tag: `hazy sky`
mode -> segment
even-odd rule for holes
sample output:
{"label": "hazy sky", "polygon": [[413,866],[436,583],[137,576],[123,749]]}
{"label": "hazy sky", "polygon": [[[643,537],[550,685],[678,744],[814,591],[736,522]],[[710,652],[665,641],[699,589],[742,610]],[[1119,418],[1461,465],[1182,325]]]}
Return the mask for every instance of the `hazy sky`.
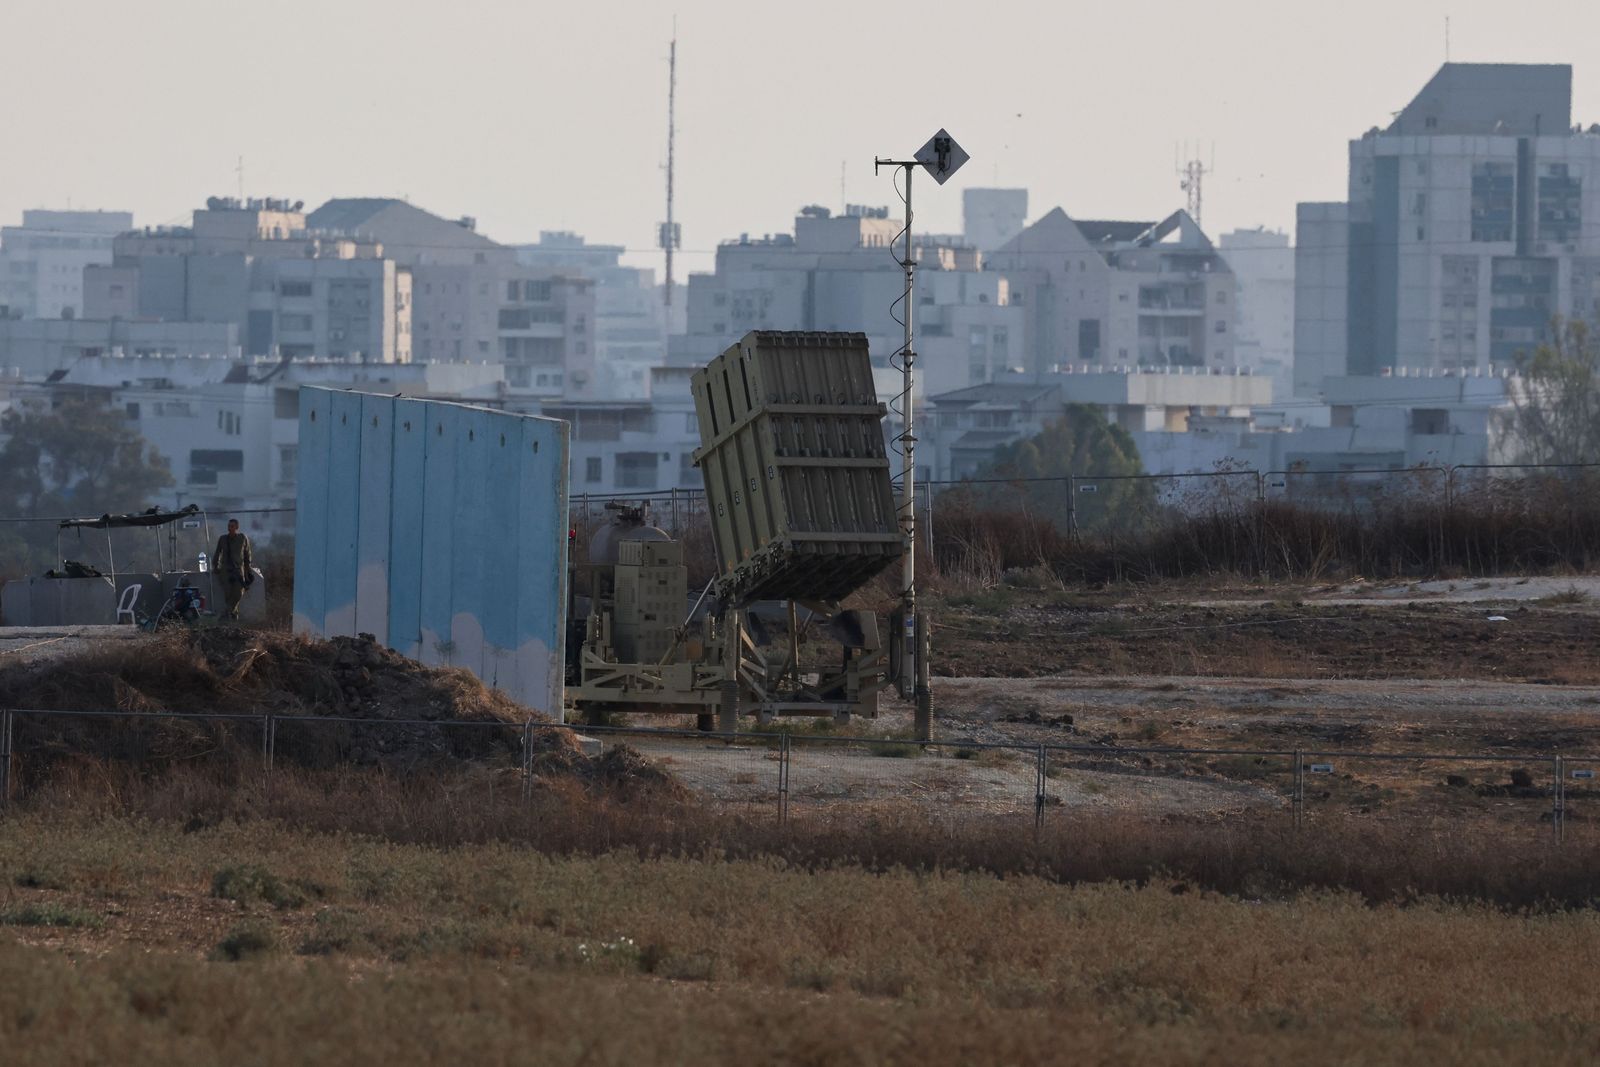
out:
{"label": "hazy sky", "polygon": [[[1258,224],[1292,228],[1295,201],[1343,198],[1347,141],[1402,107],[1445,58],[1444,17],[1449,12],[1454,60],[1574,63],[1574,121],[1600,122],[1600,3],[1345,0],[1341,2],[1040,3],[718,2],[678,2],[678,210],[686,252],[708,253],[720,239],[785,230],[801,204],[840,205],[841,162],[850,202],[890,203],[889,176],[872,177],[874,154],[909,154],[943,124],[973,157],[947,187],[918,183],[918,228],[958,230],[962,185],[1026,185],[1033,219],[1057,204],[1078,217],[1156,218],[1184,202],[1173,172],[1176,145],[1198,142],[1217,168],[1206,184],[1206,230]],[[25,207],[131,208],[140,224],[184,222],[206,196],[236,192],[241,155],[246,195],[322,201],[331,196],[402,196],[444,216],[476,215],[480,230],[501,241],[534,240],[541,229],[571,229],[640,251],[631,261],[658,264],[653,227],[663,218],[667,57],[675,9],[669,4],[592,0],[564,3],[392,0],[0,0],[0,221],[13,222]]]}

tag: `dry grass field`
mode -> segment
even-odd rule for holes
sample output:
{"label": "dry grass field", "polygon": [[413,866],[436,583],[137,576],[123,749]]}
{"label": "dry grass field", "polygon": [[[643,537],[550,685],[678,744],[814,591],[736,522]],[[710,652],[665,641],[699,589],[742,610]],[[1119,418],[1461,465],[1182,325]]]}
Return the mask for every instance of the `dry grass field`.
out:
{"label": "dry grass field", "polygon": [[[950,597],[937,638],[956,677],[935,680],[943,755],[925,759],[904,745],[859,752],[795,743],[789,822],[776,821],[772,737],[728,747],[653,739],[592,762],[566,740],[539,753],[532,802],[522,803],[512,710],[493,706],[467,679],[415,671],[365,647],[328,650],[240,633],[37,660],[39,670],[0,677],[0,697],[36,706],[217,707],[316,715],[325,706],[372,719],[315,744],[285,725],[275,772],[263,775],[253,730],[20,719],[15,802],[0,815],[0,1063],[1038,1063],[1590,1063],[1600,1054],[1600,991],[1588,975],[1600,945],[1600,794],[1572,782],[1566,843],[1552,841],[1546,779],[1513,789],[1506,775],[1564,750],[1600,751],[1600,615],[1580,596],[1520,604],[1316,604],[1317,597],[1204,586],[1166,590],[1167,602],[1113,588],[1088,597],[1016,584]],[[1343,758],[1310,785],[1307,823],[1297,831],[1285,805],[1288,763],[1122,752],[1156,745],[1484,751],[1512,762],[1360,764]],[[1052,763],[1043,829],[1034,832],[1029,755],[962,747],[988,741],[1092,745]],[[899,737],[907,710],[891,699],[882,718],[850,729]],[[382,721],[422,706],[442,724],[396,732]],[[454,720],[495,722],[455,741]]]}
{"label": "dry grass field", "polygon": [[292,830],[271,821],[227,821],[201,828],[75,812],[17,815],[0,824],[0,1046],[9,1062],[302,1063],[306,1062],[635,1063],[1134,1062],[1591,1063],[1600,1041],[1600,990],[1585,974],[1600,945],[1600,914],[1591,909],[1503,909],[1487,903],[1429,898],[1374,904],[1351,892],[1308,889],[1223,895],[1175,878],[1073,884],[1045,875],[702,855],[550,854],[509,843],[399,844],[374,836]]}

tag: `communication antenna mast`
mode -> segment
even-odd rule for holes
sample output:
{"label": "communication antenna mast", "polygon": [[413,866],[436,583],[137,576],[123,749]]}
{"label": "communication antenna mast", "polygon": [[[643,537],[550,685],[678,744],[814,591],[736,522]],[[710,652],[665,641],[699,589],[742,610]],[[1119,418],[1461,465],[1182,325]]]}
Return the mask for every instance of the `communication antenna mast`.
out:
{"label": "communication antenna mast", "polygon": [[665,253],[664,305],[669,309],[672,304],[674,280],[673,269],[674,252],[681,242],[680,228],[674,217],[675,137],[676,28],[674,19],[674,33],[669,50],[669,98],[666,176],[666,220],[659,228],[658,243]]}
{"label": "communication antenna mast", "polygon": [[898,648],[898,687],[903,697],[915,699],[914,730],[918,740],[931,740],[931,703],[926,652],[927,628],[917,614],[915,566],[916,552],[915,487],[915,353],[914,349],[915,265],[913,237],[912,178],[917,169],[924,169],[941,186],[970,159],[968,155],[942,127],[911,159],[874,158],[874,173],[887,166],[903,172],[905,221],[902,231],[904,255],[895,257],[904,274],[904,293],[891,307],[899,306],[903,337],[903,346],[890,356],[889,364],[902,372],[903,390],[889,406],[901,416],[902,427],[896,443],[902,459],[899,523],[905,538],[899,631],[890,638]]}
{"label": "communication antenna mast", "polygon": [[1180,178],[1179,186],[1186,194],[1186,209],[1197,225],[1202,225],[1203,193],[1203,179],[1206,174],[1213,173],[1215,168],[1213,147],[1212,162],[1208,165],[1198,157],[1179,163],[1175,160],[1175,169]]}

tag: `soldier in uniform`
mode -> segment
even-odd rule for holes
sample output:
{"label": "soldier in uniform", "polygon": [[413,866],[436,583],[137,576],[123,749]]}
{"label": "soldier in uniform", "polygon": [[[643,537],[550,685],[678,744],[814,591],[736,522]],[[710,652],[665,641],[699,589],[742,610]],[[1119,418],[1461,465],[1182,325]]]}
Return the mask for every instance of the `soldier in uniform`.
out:
{"label": "soldier in uniform", "polygon": [[226,532],[218,541],[214,558],[214,566],[223,583],[223,595],[226,607],[225,618],[235,621],[239,619],[239,605],[245,591],[253,582],[251,546],[248,537],[241,532],[238,519],[229,519]]}

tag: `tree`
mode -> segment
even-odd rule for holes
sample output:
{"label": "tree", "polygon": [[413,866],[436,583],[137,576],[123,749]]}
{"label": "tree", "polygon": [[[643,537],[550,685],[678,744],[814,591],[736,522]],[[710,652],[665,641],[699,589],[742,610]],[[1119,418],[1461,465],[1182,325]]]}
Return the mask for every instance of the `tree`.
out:
{"label": "tree", "polygon": [[1522,376],[1509,392],[1513,403],[1512,430],[1519,461],[1530,463],[1600,463],[1600,342],[1583,320],[1556,321],[1552,333],[1553,341],[1537,346],[1531,358],[1523,361]]}
{"label": "tree", "polygon": [[[173,482],[168,463],[139,435],[131,430],[121,412],[87,400],[69,400],[52,410],[36,404],[15,408],[0,418],[0,434],[7,438],[0,452],[0,510],[6,517],[50,519],[71,515],[91,516],[149,508],[155,493]],[[49,521],[0,526],[0,560],[11,578],[55,559],[55,528]]]}
{"label": "tree", "polygon": [[[1031,509],[1048,515],[1064,528],[1070,515],[1081,529],[1098,528],[1112,521],[1125,521],[1154,502],[1154,490],[1149,482],[1126,478],[1144,473],[1137,446],[1125,428],[1109,424],[1098,408],[1075,403],[1066,407],[1062,418],[1047,425],[1039,434],[999,449],[992,465],[982,478],[1018,478],[1018,486],[1004,494],[990,493],[991,500],[1019,500]],[[1078,492],[1070,492],[1067,482],[1026,484],[1025,479],[1064,479],[1070,475],[1079,479]],[[1094,492],[1080,491],[1091,484]]]}

